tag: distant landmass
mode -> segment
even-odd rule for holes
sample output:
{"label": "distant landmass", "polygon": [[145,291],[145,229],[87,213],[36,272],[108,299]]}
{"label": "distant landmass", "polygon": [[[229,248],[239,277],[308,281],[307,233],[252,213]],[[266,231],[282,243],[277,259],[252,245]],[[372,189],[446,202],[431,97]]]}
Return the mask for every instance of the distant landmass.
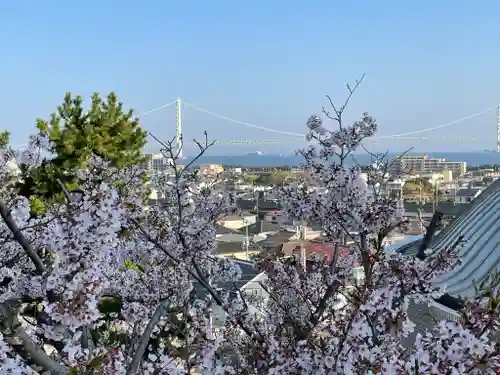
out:
{"label": "distant landmass", "polygon": [[[289,166],[300,165],[304,159],[300,156],[265,155],[267,154],[258,155],[254,154],[252,155],[226,156],[204,156],[197,160],[193,165],[208,164],[218,164],[248,167],[252,166],[259,167],[284,166]],[[473,166],[487,164],[500,164],[500,153],[496,152],[488,152],[444,152],[438,153],[434,152],[424,153],[412,153],[408,155],[421,155],[426,154],[432,157],[439,158],[443,158],[450,161],[464,161]],[[371,160],[369,155],[365,153],[358,153],[353,156],[359,164],[370,164]],[[388,158],[398,157],[401,153],[389,153]],[[186,157],[186,162],[190,161],[190,157]],[[353,163],[352,158],[349,162]]]}

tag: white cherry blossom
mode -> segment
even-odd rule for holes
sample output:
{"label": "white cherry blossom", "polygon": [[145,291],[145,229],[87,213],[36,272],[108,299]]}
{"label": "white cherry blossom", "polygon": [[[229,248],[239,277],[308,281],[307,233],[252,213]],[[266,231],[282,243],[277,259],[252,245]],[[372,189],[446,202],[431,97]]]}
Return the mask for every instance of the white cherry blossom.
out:
{"label": "white cherry blossom", "polygon": [[[31,218],[28,200],[17,195],[12,165],[15,160],[37,167],[39,151],[46,149],[50,140],[31,137],[31,147],[21,155],[6,153],[0,156],[0,241],[0,368],[4,374],[89,374],[116,375],[163,374],[247,375],[422,374],[486,374],[498,368],[499,299],[489,286],[500,282],[497,274],[478,290],[477,298],[466,303],[460,322],[439,321],[432,330],[420,334],[408,345],[407,337],[415,329],[407,314],[413,300],[429,301],[443,293],[432,285],[432,280],[458,263],[457,248],[442,249],[423,260],[386,252],[382,242],[390,231],[407,229],[401,203],[379,195],[384,172],[379,163],[367,171],[347,164],[347,157],[377,131],[376,119],[366,114],[349,126],[341,122],[344,106],[324,115],[338,122],[338,129],[331,129],[316,115],[307,121],[311,146],[303,151],[306,177],[278,188],[286,215],[300,222],[320,224],[325,234],[324,241],[334,250],[329,259],[311,256],[305,266],[297,257],[264,256],[254,265],[261,274],[259,296],[231,288],[243,275],[237,262],[218,256],[214,225],[220,218],[236,211],[229,196],[217,187],[202,189],[197,174],[177,168],[175,151],[171,144],[163,144],[165,156],[171,160],[174,176],[152,178],[150,182],[164,199],[164,205],[146,207],[143,203],[148,191],[139,168],[117,169],[97,157],[78,175],[81,198],[50,206],[45,214]],[[214,329],[212,315],[216,306],[227,314],[223,327]],[[201,154],[211,145],[199,143]]]}

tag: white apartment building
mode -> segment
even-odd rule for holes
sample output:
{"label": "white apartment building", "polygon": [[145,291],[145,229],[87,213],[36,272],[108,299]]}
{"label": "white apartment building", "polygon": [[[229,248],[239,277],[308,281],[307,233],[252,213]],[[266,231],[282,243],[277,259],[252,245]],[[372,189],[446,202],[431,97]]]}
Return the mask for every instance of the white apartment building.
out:
{"label": "white apartment building", "polygon": [[467,172],[467,162],[460,162],[448,161],[442,158],[433,158],[426,155],[404,155],[404,156],[394,159],[389,172],[393,174],[412,174],[441,173],[447,171],[451,171],[454,177],[459,177],[463,175]]}

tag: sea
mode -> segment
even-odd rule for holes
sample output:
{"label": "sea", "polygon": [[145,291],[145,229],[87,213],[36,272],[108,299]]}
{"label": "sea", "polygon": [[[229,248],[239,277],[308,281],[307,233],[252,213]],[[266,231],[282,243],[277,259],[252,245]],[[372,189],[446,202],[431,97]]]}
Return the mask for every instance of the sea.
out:
{"label": "sea", "polygon": [[[302,156],[292,155],[270,155],[264,154],[260,155],[251,154],[247,155],[227,156],[220,156],[210,155],[201,157],[192,164],[194,166],[202,164],[220,164],[228,166],[255,167],[299,166],[304,160]],[[500,165],[500,152],[487,151],[481,152],[430,152],[424,154],[430,157],[446,159],[447,161],[466,162],[470,166],[475,166],[489,164],[496,164]],[[353,164],[356,163],[363,165],[367,165],[371,164],[371,156],[365,153],[355,153],[352,158],[348,158],[348,162]],[[386,158],[391,159],[400,156],[398,153],[389,153]],[[186,157],[182,164],[185,164],[192,160],[192,157]],[[422,155],[425,153],[411,153],[407,155]]]}

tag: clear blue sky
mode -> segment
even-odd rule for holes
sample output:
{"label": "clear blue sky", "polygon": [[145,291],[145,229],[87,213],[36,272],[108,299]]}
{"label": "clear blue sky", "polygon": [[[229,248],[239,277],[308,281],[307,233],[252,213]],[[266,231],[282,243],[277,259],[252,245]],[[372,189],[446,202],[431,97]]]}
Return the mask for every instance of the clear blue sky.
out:
{"label": "clear blue sky", "polygon": [[[500,22],[500,1],[433,0],[407,1],[268,0],[242,1],[94,1],[76,2],[20,0],[16,2],[3,2],[0,6],[0,66],[2,127],[12,131],[15,145],[25,143],[36,117],[47,117],[68,91],[88,97],[93,91],[116,91],[125,104],[140,113],[180,97],[198,106],[229,117],[259,125],[292,132],[303,132],[305,119],[326,104],[324,96],[328,92],[338,103],[344,97],[343,84],[365,71],[365,81],[349,108],[348,118],[353,119],[366,109],[380,121],[380,135],[399,133],[435,126],[495,106],[500,98]],[[495,110],[484,115],[426,136],[491,138],[487,143],[416,143],[417,149],[440,150],[493,148],[495,133]],[[278,139],[276,134],[250,129],[184,108],[184,136],[191,138],[206,129],[214,139]],[[175,112],[170,108],[144,117],[143,125],[162,138],[175,135]],[[220,148],[220,153],[242,153],[266,147],[233,147]],[[408,142],[386,142],[381,147],[399,151],[408,146]],[[273,146],[272,151],[290,151],[298,145]]]}

